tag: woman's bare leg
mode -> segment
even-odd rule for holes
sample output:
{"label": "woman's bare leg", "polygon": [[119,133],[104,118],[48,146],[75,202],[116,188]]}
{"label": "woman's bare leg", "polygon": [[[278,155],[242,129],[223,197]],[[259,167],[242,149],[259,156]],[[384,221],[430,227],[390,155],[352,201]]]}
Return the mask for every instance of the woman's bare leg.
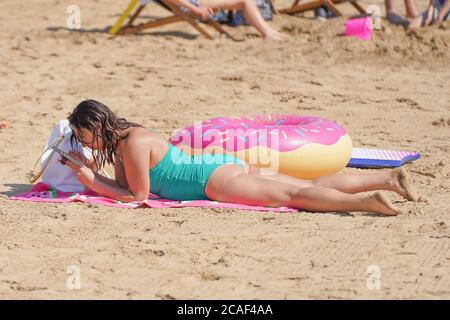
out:
{"label": "woman's bare leg", "polygon": [[397,215],[401,211],[392,204],[386,196],[378,192],[372,195],[358,194],[349,194],[331,188],[316,186],[300,188],[294,185],[277,181],[269,180],[247,174],[240,166],[234,165],[224,165],[215,170],[209,179],[205,190],[206,194],[210,199],[218,201],[267,206],[287,206],[294,207],[311,211],[328,212],[341,211],[354,211],[375,212],[387,215]]}
{"label": "woman's bare leg", "polygon": [[277,31],[270,26],[264,19],[261,15],[257,6],[255,0],[199,0],[200,5],[203,6],[209,7],[213,9],[240,10],[244,12],[246,18],[252,26],[256,28],[261,34],[265,38],[269,40],[287,40],[287,36]]}
{"label": "woman's bare leg", "polygon": [[260,170],[252,167],[249,174],[266,179],[291,184],[301,188],[307,187],[318,186],[335,189],[343,192],[352,194],[362,192],[377,190],[384,190],[393,191],[412,201],[417,201],[418,196],[411,184],[409,182],[407,172],[402,168],[391,170],[387,170],[371,174],[363,174],[341,173],[320,177],[313,180],[304,180],[281,174],[262,174]]}
{"label": "woman's bare leg", "polygon": [[418,15],[419,15],[419,11],[417,9],[415,4],[415,0],[404,0],[406,10],[406,14],[407,18],[411,20]]}

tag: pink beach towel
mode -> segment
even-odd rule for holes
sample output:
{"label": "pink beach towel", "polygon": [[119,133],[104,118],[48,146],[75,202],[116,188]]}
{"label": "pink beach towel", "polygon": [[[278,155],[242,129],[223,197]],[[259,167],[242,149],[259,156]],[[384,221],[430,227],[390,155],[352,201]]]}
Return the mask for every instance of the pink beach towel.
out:
{"label": "pink beach towel", "polygon": [[163,199],[153,194],[149,193],[148,199],[141,202],[124,203],[113,199],[101,196],[92,191],[79,193],[63,192],[56,191],[44,183],[39,182],[29,191],[18,195],[9,197],[9,199],[14,200],[60,203],[67,202],[79,202],[92,203],[121,208],[137,208],[141,207],[154,208],[169,208],[192,207],[203,207],[226,208],[247,210],[262,211],[287,212],[297,212],[298,209],[287,207],[278,207],[274,208],[270,207],[255,206],[231,203],[226,203],[206,200],[178,201]]}

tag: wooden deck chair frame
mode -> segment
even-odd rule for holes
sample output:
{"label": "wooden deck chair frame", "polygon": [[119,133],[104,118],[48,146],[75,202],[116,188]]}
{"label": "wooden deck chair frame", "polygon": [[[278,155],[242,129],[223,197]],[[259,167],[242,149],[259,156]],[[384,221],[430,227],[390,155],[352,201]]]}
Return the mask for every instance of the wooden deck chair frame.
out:
{"label": "wooden deck chair frame", "polygon": [[295,14],[311,10],[318,8],[322,6],[326,6],[332,11],[335,16],[342,16],[342,14],[335,5],[348,2],[354,7],[362,14],[367,14],[363,7],[355,0],[321,0],[305,1],[295,0],[291,7],[284,9],[279,10],[278,9],[279,13],[290,14]]}
{"label": "wooden deck chair frame", "polygon": [[[109,33],[113,35],[122,35],[139,32],[146,29],[159,27],[165,25],[182,21],[187,22],[206,38],[212,41],[213,37],[188,13],[184,13],[179,7],[167,2],[163,0],[144,1],[136,0],[131,0],[131,1],[124,12],[110,29]],[[160,18],[156,20],[136,25],[133,25],[134,21],[138,18],[141,13],[149,2],[154,2],[173,14],[171,16]],[[209,19],[205,22],[212,27],[218,32],[225,35],[234,41],[242,41],[245,39],[238,39],[234,37],[225,30],[222,27],[219,23],[211,19]],[[127,18],[128,18],[128,22],[123,26],[122,26]]]}

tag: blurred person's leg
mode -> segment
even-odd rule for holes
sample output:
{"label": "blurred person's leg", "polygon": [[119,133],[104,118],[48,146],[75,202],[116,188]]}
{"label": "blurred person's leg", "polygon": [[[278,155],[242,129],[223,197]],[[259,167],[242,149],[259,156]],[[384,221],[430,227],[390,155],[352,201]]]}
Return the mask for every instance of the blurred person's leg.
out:
{"label": "blurred person's leg", "polygon": [[404,0],[406,11],[406,15],[408,19],[413,19],[420,14],[416,7],[415,0]]}
{"label": "blurred person's leg", "polygon": [[[402,16],[396,13],[394,10],[393,0],[385,0],[386,15],[386,19],[391,23],[396,25],[400,25],[407,26],[409,21]],[[407,1],[412,1],[410,0],[405,0],[405,4],[406,2]]]}

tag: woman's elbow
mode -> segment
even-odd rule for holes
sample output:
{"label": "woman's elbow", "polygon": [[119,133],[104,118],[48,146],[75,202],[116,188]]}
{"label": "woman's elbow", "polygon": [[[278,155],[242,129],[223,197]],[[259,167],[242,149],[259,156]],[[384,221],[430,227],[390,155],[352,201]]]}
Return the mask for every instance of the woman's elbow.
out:
{"label": "woman's elbow", "polygon": [[142,201],[147,200],[148,196],[148,192],[144,192],[146,193],[137,193],[133,194],[133,196],[134,200],[132,201]]}
{"label": "woman's elbow", "polygon": [[143,201],[147,199],[147,196],[143,196],[134,195],[130,196],[117,198],[116,199],[122,202],[127,203],[135,202],[139,202]]}

